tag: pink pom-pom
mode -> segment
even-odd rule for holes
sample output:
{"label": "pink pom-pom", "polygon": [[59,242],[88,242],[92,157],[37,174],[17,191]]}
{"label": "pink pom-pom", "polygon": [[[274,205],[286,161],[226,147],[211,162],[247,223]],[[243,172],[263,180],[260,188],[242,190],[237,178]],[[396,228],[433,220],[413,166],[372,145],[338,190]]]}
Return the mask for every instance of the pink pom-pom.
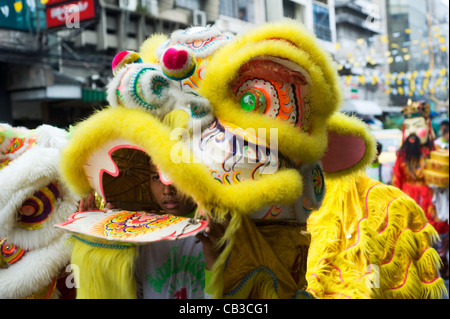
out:
{"label": "pink pom-pom", "polygon": [[125,65],[133,63],[142,63],[142,59],[140,58],[139,54],[133,51],[121,51],[115,56],[112,62],[112,67],[113,75],[115,76],[119,70],[125,66]]}
{"label": "pink pom-pom", "polygon": [[164,52],[161,63],[161,67],[164,74],[168,77],[175,80],[181,80],[190,76],[194,73],[196,65],[196,61],[194,56],[191,51],[186,48],[178,47],[180,48],[171,47]]}

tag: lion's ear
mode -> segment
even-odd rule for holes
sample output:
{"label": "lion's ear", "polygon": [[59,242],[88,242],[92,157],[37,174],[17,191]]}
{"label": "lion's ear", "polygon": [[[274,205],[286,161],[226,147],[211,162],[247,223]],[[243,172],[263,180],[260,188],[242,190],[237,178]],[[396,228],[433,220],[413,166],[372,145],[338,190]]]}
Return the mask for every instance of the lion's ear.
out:
{"label": "lion's ear", "polygon": [[338,177],[364,170],[374,159],[376,152],[376,141],[366,124],[362,121],[354,117],[350,117],[342,113],[335,113],[331,118],[327,124],[328,134],[328,144],[327,149],[322,160],[323,169],[326,174],[330,176],[334,176]]}

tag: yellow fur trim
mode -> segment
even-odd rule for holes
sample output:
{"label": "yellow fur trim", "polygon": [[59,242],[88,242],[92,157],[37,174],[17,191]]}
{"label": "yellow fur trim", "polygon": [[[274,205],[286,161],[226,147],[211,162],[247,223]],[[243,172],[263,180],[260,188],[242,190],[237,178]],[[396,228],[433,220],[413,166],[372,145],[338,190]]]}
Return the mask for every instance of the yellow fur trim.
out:
{"label": "yellow fur trim", "polygon": [[87,244],[85,240],[81,240],[74,237],[68,239],[73,248],[71,263],[77,267],[74,273],[75,282],[77,285],[77,299],[136,299],[136,283],[134,277],[134,265],[137,252],[136,246],[125,246],[129,248],[118,249],[111,246],[110,248],[98,247]]}
{"label": "yellow fur trim", "polygon": [[229,213],[232,215],[249,214],[267,205],[293,203],[301,194],[303,190],[302,178],[298,171],[294,169],[281,170],[276,173],[261,177],[260,179],[234,185],[224,185],[216,181],[210,174],[206,166],[198,161],[194,162],[189,152],[183,152],[183,160],[178,163],[171,160],[171,152],[179,148],[179,141],[170,137],[171,129],[143,110],[139,109],[127,109],[121,108],[108,108],[95,114],[85,121],[80,123],[74,128],[69,145],[62,153],[60,165],[62,177],[75,193],[85,196],[92,190],[84,171],[84,165],[89,155],[107,142],[115,139],[122,138],[144,149],[156,164],[173,179],[175,186],[194,198],[200,204],[203,211],[208,212],[214,211],[214,217],[223,218]]}
{"label": "yellow fur trim", "polygon": [[348,179],[327,179],[327,191],[322,208],[312,213],[308,221],[308,229],[311,233],[311,244],[308,256],[308,269],[307,273],[308,291],[320,298],[441,298],[445,290],[442,279],[438,277],[437,266],[440,258],[432,246],[437,237],[436,231],[429,225],[421,208],[410,198],[395,187],[384,185],[361,174]]}
{"label": "yellow fur trim", "polygon": [[334,178],[340,178],[338,177],[348,178],[359,174],[367,168],[373,161],[376,155],[376,140],[366,124],[361,120],[355,117],[348,116],[342,113],[335,112],[327,123],[327,131],[336,133],[340,135],[346,135],[359,137],[365,141],[365,152],[363,158],[355,165],[348,169],[337,172],[325,172],[326,176]]}
{"label": "yellow fur trim", "polygon": [[[222,252],[219,256],[214,264],[212,270],[211,268],[210,280],[206,289],[211,292],[214,299],[219,299],[223,298],[224,282],[223,283],[224,273],[225,269],[227,260],[229,257],[234,246],[235,240],[234,236],[229,239],[227,244]],[[240,227],[240,222],[238,227],[235,223],[234,226],[238,228]]]}
{"label": "yellow fur trim", "polygon": [[[341,91],[336,69],[329,55],[317,45],[315,38],[302,26],[291,21],[286,21],[279,23],[270,23],[249,32],[219,49],[213,56],[206,69],[205,78],[200,84],[199,93],[208,99],[214,108],[215,115],[245,129],[250,128],[266,128],[267,131],[271,128],[277,128],[279,148],[282,154],[296,160],[311,162],[317,161],[324,153],[326,146],[326,129],[325,124],[330,115],[337,109],[341,102]],[[230,84],[236,79],[240,67],[251,59],[268,56],[280,58],[289,60],[302,67],[311,79],[309,95],[312,110],[311,133],[307,134],[283,121],[270,119],[264,115],[241,110],[240,106],[230,88]],[[277,41],[267,39],[279,39],[283,40]],[[271,133],[267,132],[267,140]]]}
{"label": "yellow fur trim", "polygon": [[158,60],[156,56],[156,50],[159,45],[168,40],[167,36],[163,34],[153,34],[144,41],[140,47],[140,53],[139,53],[144,63],[156,63],[159,61]]}
{"label": "yellow fur trim", "polygon": [[190,118],[189,114],[186,111],[178,109],[173,111],[164,116],[163,123],[168,126],[172,128],[187,128]]}

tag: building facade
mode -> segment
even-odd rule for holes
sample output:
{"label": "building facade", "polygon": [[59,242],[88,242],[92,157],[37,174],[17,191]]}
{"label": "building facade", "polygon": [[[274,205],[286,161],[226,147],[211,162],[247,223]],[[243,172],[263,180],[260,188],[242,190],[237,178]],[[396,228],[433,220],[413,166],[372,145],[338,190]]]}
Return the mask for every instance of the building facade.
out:
{"label": "building facade", "polygon": [[390,74],[394,80],[390,82],[391,90],[390,98],[393,102],[400,105],[406,104],[408,99],[419,100],[423,99],[432,102],[437,109],[446,108],[448,113],[448,3],[438,0],[419,1],[387,0],[388,33],[391,52]]}
{"label": "building facade", "polygon": [[355,0],[351,1],[345,0],[337,0],[335,8],[336,14],[337,46],[335,57],[338,63],[345,96],[345,102],[342,108],[345,111],[369,117],[382,115],[383,111],[389,111],[389,97],[385,94],[386,89],[383,80],[383,76],[388,70],[385,54],[388,48],[388,43],[384,37],[387,27],[385,16],[385,0]]}
{"label": "building facade", "polygon": [[[448,55],[448,7],[443,9],[440,0],[421,1],[391,0],[2,0],[0,8],[0,70],[4,76],[0,80],[0,120],[15,125],[24,125],[31,128],[43,123],[65,127],[92,113],[93,108],[105,106],[105,87],[111,77],[111,62],[116,53],[123,50],[138,50],[141,43],[152,33],[169,34],[178,29],[194,26],[217,25],[220,29],[238,34],[255,25],[290,17],[301,22],[316,35],[322,47],[331,54],[339,66],[346,101],[362,100],[367,110],[375,110],[368,103],[377,104],[384,111],[391,111],[387,107],[403,105],[408,97],[418,98],[431,90],[423,88],[428,76],[434,90],[431,97],[438,101],[448,101]],[[430,63],[434,72],[429,75]],[[434,54],[423,54],[427,49]]]}
{"label": "building facade", "polygon": [[0,13],[0,71],[7,75],[1,79],[0,98],[0,120],[15,125],[23,125],[31,128],[43,123],[65,127],[92,113],[93,109],[105,105],[105,87],[111,77],[111,62],[116,53],[123,50],[138,50],[141,43],[152,33],[163,33],[168,34],[178,29],[191,26],[217,23],[229,30],[242,30],[251,25],[265,21],[264,0],[255,0],[249,1],[231,0],[222,3],[218,0],[53,0],[4,0]]}
{"label": "building facade", "polygon": [[335,12],[334,8],[335,4],[335,0],[266,0],[266,11],[267,21],[276,21],[285,18],[292,18],[304,24],[309,31],[314,32],[323,48],[331,53],[335,53],[336,33]]}

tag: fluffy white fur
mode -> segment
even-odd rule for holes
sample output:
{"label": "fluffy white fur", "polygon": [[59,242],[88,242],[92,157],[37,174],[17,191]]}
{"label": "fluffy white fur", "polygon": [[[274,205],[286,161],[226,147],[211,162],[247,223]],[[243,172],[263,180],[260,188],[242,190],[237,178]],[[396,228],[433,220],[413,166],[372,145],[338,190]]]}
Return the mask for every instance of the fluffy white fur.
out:
{"label": "fluffy white fur", "polygon": [[[186,111],[189,116],[189,121],[186,128],[191,131],[196,122],[200,124],[200,129],[202,130],[212,123],[214,119],[213,112],[212,108],[210,104],[206,99],[198,95],[194,95],[184,92],[181,93],[174,106],[174,110],[180,109]],[[193,108],[197,108],[196,112],[205,114],[200,117],[196,116],[192,114]]]}
{"label": "fluffy white fur", "polygon": [[65,242],[70,234],[65,234],[55,240],[49,245],[45,247],[31,251],[26,253],[22,259],[8,268],[0,270],[0,298],[14,299],[27,297],[39,290],[49,285],[55,277],[59,275],[64,269],[70,259],[70,248],[65,246]]}
{"label": "fluffy white fur", "polygon": [[[133,109],[145,109],[153,115],[161,120],[169,113],[174,110],[180,109],[186,111],[190,118],[186,128],[191,129],[195,120],[199,120],[203,129],[213,121],[212,108],[208,101],[204,98],[193,92],[187,92],[180,88],[180,83],[164,76],[159,65],[153,64],[136,63],[128,65],[119,71],[112,81],[108,84],[107,95],[107,99],[111,106],[116,107],[121,106]],[[132,83],[134,75],[142,69],[148,67],[155,68],[155,71],[148,71],[144,73],[139,77],[139,81],[143,88],[143,92],[146,102],[157,107],[154,109],[147,109],[143,106],[136,103],[131,92],[134,88]],[[169,86],[161,91],[161,96],[157,96],[152,93],[151,87],[152,79],[156,76],[163,77]],[[123,87],[121,93],[124,101],[120,101],[116,91],[119,86]],[[195,113],[203,113],[204,115],[200,117],[193,115],[195,107]]]}
{"label": "fluffy white fur", "polygon": [[116,107],[120,106],[122,102],[119,100],[119,96],[117,94],[117,89],[119,86],[125,73],[127,72],[129,66],[125,66],[127,67],[122,67],[108,84],[106,94],[107,92],[107,97],[106,97],[108,102],[112,107]]}
{"label": "fluffy white fur", "polygon": [[[61,151],[53,148],[44,148],[36,145],[0,171],[0,185],[5,185],[0,194],[0,237],[7,238],[9,242],[28,250],[44,247],[63,234],[59,230],[54,228],[55,224],[60,223],[66,220],[70,214],[75,212],[79,198],[69,191],[59,179],[58,164]],[[57,182],[61,197],[57,202],[52,213],[47,220],[42,223],[42,228],[31,231],[20,227],[17,222],[17,218],[18,210],[24,201],[40,189],[46,186],[53,181]]]}
{"label": "fluffy white fur", "polygon": [[25,146],[17,150],[13,153],[6,153],[7,149],[11,144],[12,140],[17,137],[23,137],[27,136],[29,132],[26,128],[16,128],[18,127],[12,128],[9,124],[5,123],[0,123],[1,132],[0,138],[2,138],[0,145],[0,154],[3,159],[13,160],[18,157],[26,151],[29,142],[27,139],[25,142]]}
{"label": "fluffy white fur", "polygon": [[36,137],[36,144],[42,147],[46,147],[55,148],[60,150],[67,145],[68,141],[68,132],[62,129],[53,126],[47,125],[42,125],[33,130]]}
{"label": "fluffy white fur", "polygon": [[[27,251],[20,260],[5,269],[0,269],[0,298],[24,298],[38,291],[51,283],[52,279],[58,276],[63,267],[70,262],[70,247],[63,245],[69,234],[53,226],[64,221],[77,210],[79,197],[69,190],[60,179],[58,167],[61,151],[68,141],[67,131],[47,125],[43,125],[29,132],[36,137],[36,145],[22,153],[5,167],[0,170],[0,184],[2,188],[0,195],[0,238],[6,238],[7,242],[15,245]],[[41,223],[42,228],[32,230],[21,227],[18,222],[18,210],[22,205],[22,203],[40,189],[52,182],[56,182],[60,195],[49,218]]]}
{"label": "fluffy white fur", "polygon": [[[107,94],[107,99],[111,106],[116,107],[120,105],[129,108],[146,108],[133,98],[134,94],[134,86],[132,82],[136,74],[141,70],[145,68],[153,68],[157,71],[147,71],[139,76],[139,81],[143,89],[144,99],[146,103],[153,105],[156,108],[147,110],[160,119],[166,114],[172,110],[175,103],[177,94],[179,89],[175,83],[164,76],[159,65],[154,64],[134,63],[122,68],[108,85]],[[169,87],[161,90],[161,97],[151,94],[151,81],[156,76],[164,77]],[[119,86],[122,86],[121,94],[124,100],[122,102],[116,93]]]}

